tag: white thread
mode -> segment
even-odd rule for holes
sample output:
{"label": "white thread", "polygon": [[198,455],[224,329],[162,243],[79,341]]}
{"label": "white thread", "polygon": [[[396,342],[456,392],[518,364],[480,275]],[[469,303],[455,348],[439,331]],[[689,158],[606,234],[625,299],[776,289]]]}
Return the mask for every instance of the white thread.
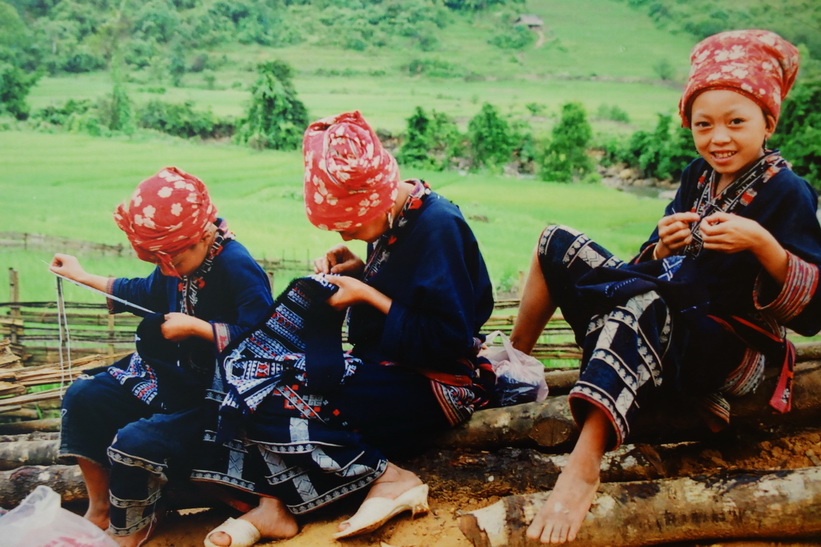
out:
{"label": "white thread", "polygon": [[[71,369],[72,363],[70,349],[70,339],[62,282],[62,278],[57,276],[57,313],[59,337],[60,384],[60,397],[62,398],[65,392],[66,376],[68,376],[70,384],[71,378]],[[66,358],[68,362],[68,371],[66,369],[65,361]],[[65,346],[65,359],[63,350]]]}

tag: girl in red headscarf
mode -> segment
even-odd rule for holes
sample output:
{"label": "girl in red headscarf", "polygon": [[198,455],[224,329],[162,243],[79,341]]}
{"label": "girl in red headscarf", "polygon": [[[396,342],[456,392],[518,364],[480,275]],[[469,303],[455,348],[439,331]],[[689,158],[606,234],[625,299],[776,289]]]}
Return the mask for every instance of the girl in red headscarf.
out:
{"label": "girl in red headscarf", "polygon": [[126,311],[145,316],[145,309],[157,312],[146,316],[137,330],[137,352],[93,376],[83,376],[71,385],[63,398],[60,461],[79,464],[88,490],[89,504],[85,517],[110,533],[120,545],[139,545],[147,539],[156,523],[156,508],[162,497],[162,487],[168,480],[185,479],[201,437],[206,389],[211,387],[217,354],[265,315],[273,299],[267,276],[218,216],[203,182],[178,168],[168,167],[140,183],[128,203],[120,205],[113,216],[141,259],[158,265],[147,278],[110,278],[87,273],[73,255],[55,254],[50,271],[115,296],[107,302],[111,313]]}
{"label": "girl in red headscarf", "polygon": [[550,226],[541,234],[510,341],[520,350],[530,352],[550,316],[559,307],[573,328],[583,352],[580,377],[569,397],[571,410],[582,432],[552,492],[527,529],[527,537],[549,544],[575,540],[598,488],[601,459],[605,451],[618,447],[629,433],[640,405],[659,393],[672,394],[717,431],[729,422],[729,398],[751,393],[757,387],[768,364],[779,368],[782,376],[770,404],[780,412],[789,411],[794,348],[785,336],[785,326],[807,336],[821,329],[821,291],[818,284],[821,259],[821,230],[816,213],[818,197],[810,185],[791,171],[788,163],[765,143],[775,130],[782,101],[796,78],[799,51],[776,34],[761,29],[719,33],[697,44],[691,54],[692,69],[679,105],[683,126],[691,128],[699,157],[683,171],[680,188],[652,235],[629,264],[621,261],[582,234],[564,226]]}
{"label": "girl in red headscarf", "polygon": [[[307,128],[303,142],[305,207],[308,218],[317,227],[339,233],[343,241],[358,240],[368,242],[368,255],[362,260],[345,245],[336,245],[314,263],[317,276],[295,280],[276,301],[269,319],[225,352],[222,368],[229,386],[208,451],[217,455],[193,470],[196,479],[220,483],[261,497],[259,505],[238,519],[230,519],[206,536],[206,546],[248,547],[260,538],[289,537],[298,533],[296,518],[350,496],[365,498],[356,514],[340,524],[336,539],[373,531],[398,514],[428,512],[428,488],[417,475],[388,459],[413,454],[436,434],[468,419],[474,411],[488,403],[494,376],[479,365],[480,329],[493,311],[492,286],[477,241],[459,209],[420,180],[400,180],[396,162],[358,111],[317,121]],[[346,319],[350,352],[342,352],[342,322]],[[232,425],[245,434],[231,439]]]}

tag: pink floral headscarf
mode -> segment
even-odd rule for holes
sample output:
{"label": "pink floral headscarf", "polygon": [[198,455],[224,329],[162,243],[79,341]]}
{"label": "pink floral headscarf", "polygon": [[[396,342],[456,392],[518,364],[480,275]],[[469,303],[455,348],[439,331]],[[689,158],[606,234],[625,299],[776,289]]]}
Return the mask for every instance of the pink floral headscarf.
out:
{"label": "pink floral headscarf", "polygon": [[121,204],[116,208],[114,215],[115,222],[125,233],[140,259],[164,266],[164,271],[174,271],[172,257],[197,242],[205,232],[207,226],[215,221],[217,213],[204,184],[200,179],[175,167],[167,167],[138,185],[129,202]]}
{"label": "pink floral headscarf", "polygon": [[398,192],[399,173],[396,161],[383,147],[377,136],[358,111],[341,114],[314,122],[305,131],[303,143],[304,167],[304,195],[306,212],[310,222],[321,229],[339,231],[358,227],[385,213],[393,204]]}
{"label": "pink floral headscarf", "polygon": [[691,52],[691,68],[688,80],[679,105],[679,110],[683,127],[691,127],[690,112],[693,101],[698,94],[709,89],[727,89],[738,92],[752,99],[777,121],[779,116],[782,102],[795,81],[799,64],[799,52],[794,46],[775,33],[764,30],[740,30],[719,33],[705,39],[696,45]]}

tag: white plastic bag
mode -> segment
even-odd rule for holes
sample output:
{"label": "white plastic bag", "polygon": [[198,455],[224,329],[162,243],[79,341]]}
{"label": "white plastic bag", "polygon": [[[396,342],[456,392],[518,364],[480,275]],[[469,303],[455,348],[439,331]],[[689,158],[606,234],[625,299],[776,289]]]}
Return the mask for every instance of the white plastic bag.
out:
{"label": "white plastic bag", "polygon": [[[498,406],[507,406],[527,402],[542,401],[548,396],[548,388],[545,380],[544,367],[541,361],[513,347],[508,337],[502,331],[494,331],[488,335],[485,342],[487,347],[480,352],[480,356],[486,357],[490,361],[496,376],[495,392]],[[491,345],[497,338],[501,339],[502,345]]]}
{"label": "white plastic bag", "polygon": [[0,544],[6,547],[117,547],[116,542],[103,531],[84,518],[61,507],[59,495],[47,486],[39,485],[17,507],[0,517]]}

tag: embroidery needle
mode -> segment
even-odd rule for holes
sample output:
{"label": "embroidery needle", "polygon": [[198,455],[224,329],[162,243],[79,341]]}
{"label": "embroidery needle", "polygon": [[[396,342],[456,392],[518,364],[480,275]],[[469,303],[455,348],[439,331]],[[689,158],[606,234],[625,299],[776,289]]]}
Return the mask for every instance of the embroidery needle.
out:
{"label": "embroidery needle", "polygon": [[[93,292],[104,296],[109,299],[113,300],[132,308],[149,314],[153,314],[158,313],[138,305],[95,288],[81,283],[50,270],[48,271],[58,277],[66,280],[76,285],[84,288]],[[43,260],[43,262],[50,266],[51,265]]]}

